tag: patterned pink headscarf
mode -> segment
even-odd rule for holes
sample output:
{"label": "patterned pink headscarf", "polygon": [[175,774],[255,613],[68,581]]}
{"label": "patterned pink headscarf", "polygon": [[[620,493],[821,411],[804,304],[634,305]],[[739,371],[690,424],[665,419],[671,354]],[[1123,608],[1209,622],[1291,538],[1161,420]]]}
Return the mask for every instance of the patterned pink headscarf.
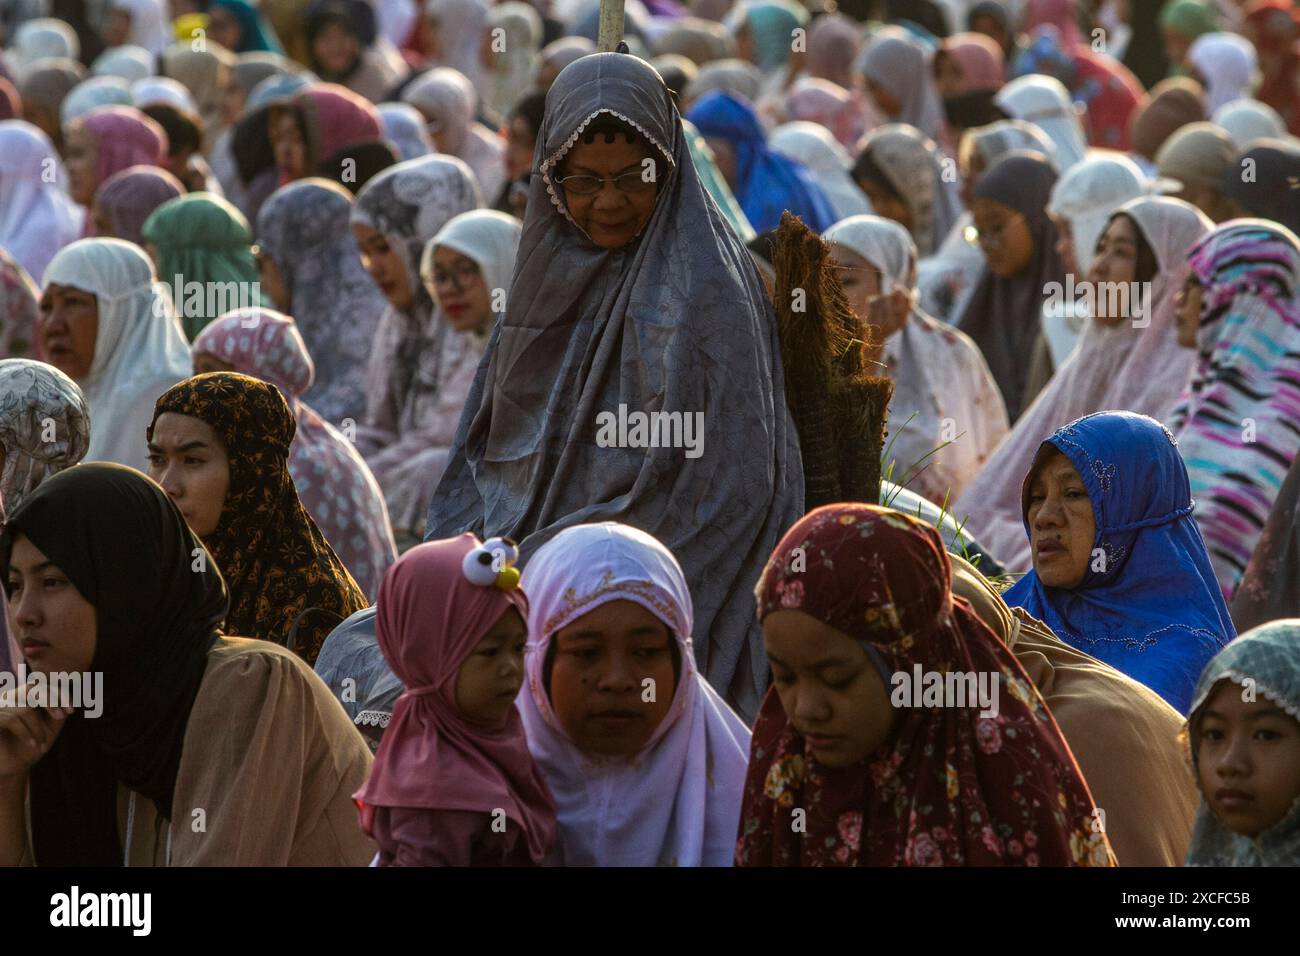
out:
{"label": "patterned pink headscarf", "polygon": [[82,125],[95,141],[97,156],[97,187],[119,171],[135,165],[162,166],[167,157],[169,145],[166,133],[158,123],[135,108],[123,106],[106,106],[94,109],[81,120]]}
{"label": "patterned pink headscarf", "polygon": [[377,595],[382,577],[397,555],[384,498],[368,466],[346,438],[298,398],[313,383],[314,366],[293,318],[263,307],[233,311],[207,325],[190,347],[193,355],[206,354],[231,366],[234,371],[256,377],[279,388],[296,417],[297,427],[287,464],[301,501],[345,566],[371,601]]}
{"label": "patterned pink headscarf", "polygon": [[487,730],[467,722],[454,703],[458,671],[480,640],[511,606],[526,619],[529,606],[523,590],[476,585],[465,576],[463,561],[481,542],[469,532],[458,537],[421,544],[405,553],[384,578],[376,619],[376,639],[385,659],[407,690],[398,698],[366,785],[357,793],[363,829],[371,833],[376,806],[489,812],[499,808],[524,831],[531,860],[540,863],[556,837],[555,806],[542,774],[531,757],[518,708],[512,707],[500,729]]}

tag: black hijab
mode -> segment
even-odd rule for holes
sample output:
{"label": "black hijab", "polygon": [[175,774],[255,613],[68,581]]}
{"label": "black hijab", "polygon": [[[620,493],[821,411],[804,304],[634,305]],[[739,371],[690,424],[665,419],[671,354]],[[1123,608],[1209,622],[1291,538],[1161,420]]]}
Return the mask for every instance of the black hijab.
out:
{"label": "black hijab", "polygon": [[119,782],[152,800],[163,818],[169,818],[186,725],[206,668],[208,652],[227,613],[227,592],[217,567],[160,486],[133,469],[110,463],[79,464],[43,482],[7,520],[0,541],[0,571],[6,584],[13,539],[21,532],[65,575],[96,611],[98,635],[90,670],[104,674],[102,715],[90,720],[79,713],[69,717],[51,750],[33,767],[30,784],[34,856],[40,866],[114,866],[122,863],[122,848],[117,831],[116,786]]}

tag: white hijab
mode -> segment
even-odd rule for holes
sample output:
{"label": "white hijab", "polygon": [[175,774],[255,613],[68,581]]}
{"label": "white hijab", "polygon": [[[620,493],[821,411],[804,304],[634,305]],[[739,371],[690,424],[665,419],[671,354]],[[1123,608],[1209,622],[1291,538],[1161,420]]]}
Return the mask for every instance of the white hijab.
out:
{"label": "white hijab", "polygon": [[63,100],[60,107],[60,121],[65,130],[72,121],[83,117],[93,110],[102,106],[133,106],[133,98],[130,84],[119,76],[98,76],[89,78],[75,86]]}
{"label": "white hijab", "polygon": [[79,237],[85,221],[85,211],[68,196],[64,169],[54,145],[40,129],[22,120],[0,120],[0,221],[0,246],[35,279],[43,275],[50,261],[59,250]]}
{"label": "white hijab", "polygon": [[178,81],[168,77],[151,76],[131,84],[132,103],[139,108],[155,103],[165,103],[197,115],[200,111],[189,90]]}
{"label": "white hijab", "polygon": [[532,85],[537,69],[537,59],[544,33],[543,19],[531,5],[515,0],[508,0],[491,8],[488,17],[488,29],[492,31],[492,49],[495,62],[485,83],[484,97],[489,108],[503,118]]}
{"label": "white hijab", "polygon": [[1054,159],[1058,170],[1063,172],[1084,158],[1087,147],[1077,111],[1066,88],[1055,78],[1039,74],[1032,74],[1015,79],[1006,85],[995,95],[994,104],[1013,118],[1032,123],[1040,128],[1055,144],[1056,152]]}
{"label": "white hijab", "polygon": [[1239,98],[1227,102],[1214,111],[1210,121],[1225,130],[1239,150],[1244,150],[1256,140],[1281,138],[1287,134],[1286,123],[1274,108],[1257,100],[1246,98]]}
{"label": "white hijab", "polygon": [[85,461],[110,461],[143,470],[147,467],[146,430],[152,421],[156,400],[168,388],[192,374],[191,354],[167,288],[158,282],[152,263],[138,246],[121,240],[96,238],[76,241],[56,254],[45,273],[43,286],[57,283],[95,294],[98,305],[98,325],[93,360],[88,375],[79,382],[90,408],[91,438]]}
{"label": "white hijab", "polygon": [[852,160],[847,151],[824,126],[813,122],[797,121],[779,126],[769,137],[770,148],[800,162],[809,169],[829,200],[838,220],[857,215],[869,215],[875,213],[870,201],[853,180],[849,172]]}
{"label": "white hijab", "polygon": [[22,23],[14,33],[12,44],[4,53],[16,76],[21,80],[39,59],[58,58],[77,60],[80,54],[78,37],[69,24],[54,18],[37,18]]}
{"label": "white hijab", "polygon": [[1121,153],[1110,151],[1093,151],[1090,155],[1063,172],[1053,187],[1047,209],[1050,215],[1069,220],[1071,228],[1075,258],[1079,272],[1075,280],[1082,281],[1089,270],[1095,257],[1095,247],[1112,212],[1128,201],[1148,193],[1148,181],[1134,162]]}
{"label": "white hijab", "polygon": [[[449,220],[425,246],[420,263],[420,277],[432,297],[433,259],[435,249],[441,246],[448,247],[471,259],[478,265],[491,295],[495,296],[498,289],[508,292],[514,272],[516,258],[523,225],[515,217],[493,210],[480,209],[460,214]],[[498,313],[504,312],[504,301]]]}
{"label": "white hijab", "polygon": [[142,47],[155,56],[160,55],[172,40],[169,28],[170,18],[165,8],[166,0],[111,0],[110,9],[122,10],[129,14],[131,19],[130,31],[126,43]]}
{"label": "white hijab", "polygon": [[1201,35],[1195,39],[1188,50],[1187,59],[1206,84],[1206,111],[1210,116],[1222,106],[1236,99],[1249,96],[1257,84],[1259,78],[1256,52],[1252,42],[1234,33],[1215,32]]}
{"label": "white hijab", "polygon": [[145,48],[128,44],[107,49],[97,57],[91,66],[91,74],[98,76],[117,76],[133,84],[156,74],[154,57]]}
{"label": "white hijab", "polygon": [[484,0],[426,0],[423,17],[437,21],[441,51],[437,64],[458,70],[468,78],[476,89],[481,89],[484,70],[481,58],[484,31],[488,21],[489,6]]}
{"label": "white hijab", "polygon": [[[530,597],[527,681],[517,701],[532,754],[545,776],[555,800],[561,839],[552,861],[562,865],[631,866],[728,866],[732,865],[751,736],[745,725],[697,671],[692,644],[693,605],[682,571],[673,555],[653,537],[624,524],[608,522],[568,527],[540,548],[526,565],[522,585]],[[543,665],[554,634],[591,610],[616,599],[637,602],[662,620],[676,638],[682,664],[670,709],[643,750],[630,759],[593,756],[580,752],[560,724],[543,684]]]}
{"label": "white hijab", "polygon": [[403,101],[413,106],[433,123],[440,123],[446,132],[448,152],[464,161],[474,173],[486,202],[493,202],[503,186],[505,178],[504,145],[500,139],[475,120],[477,93],[468,76],[453,68],[439,67],[428,72],[410,84],[402,94]]}

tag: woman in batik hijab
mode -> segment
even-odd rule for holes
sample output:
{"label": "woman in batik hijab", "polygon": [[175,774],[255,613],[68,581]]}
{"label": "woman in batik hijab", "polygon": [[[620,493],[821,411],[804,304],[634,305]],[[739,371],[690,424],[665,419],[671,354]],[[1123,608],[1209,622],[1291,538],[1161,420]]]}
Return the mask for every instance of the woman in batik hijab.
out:
{"label": "woman in batik hijab", "polygon": [[0,337],[0,357],[11,357],[20,358],[32,356],[36,353],[34,339],[39,308],[40,292],[34,281],[19,264],[0,247]]}
{"label": "woman in batik hijab", "polygon": [[1226,598],[1231,600],[1287,471],[1300,449],[1295,423],[1300,419],[1300,403],[1295,386],[1300,367],[1300,239],[1284,227],[1261,219],[1227,221],[1201,240],[1189,254],[1190,271],[1179,300],[1179,344],[1197,351],[1191,384],[1169,420],[1188,465],[1197,521],[1205,537],[1215,573]]}
{"label": "woman in batik hijab", "polygon": [[[115,692],[104,696],[100,712],[0,708],[0,821],[0,865],[85,866],[360,866],[372,857],[374,846],[356,827],[351,795],[363,781],[371,762],[365,743],[321,682],[294,655],[264,642],[223,636],[221,625],[230,602],[221,575],[162,488],[131,468],[91,461],[47,479],[9,518],[0,548],[0,562],[13,620],[25,640],[28,664],[46,672],[97,672]],[[18,731],[40,727],[38,747],[19,742]],[[200,807],[205,826],[189,825]],[[30,830],[24,826],[24,799],[30,808]],[[63,581],[63,587],[45,587],[51,576]]]}
{"label": "woman in batik hijab", "polygon": [[[1013,572],[1031,567],[1030,547],[1024,534],[1020,489],[1006,477],[1027,472],[1044,436],[1082,416],[1109,409],[1124,409],[1163,420],[1174,408],[1191,372],[1191,356],[1178,346],[1174,301],[1187,273],[1187,254],[1213,225],[1196,207],[1175,199],[1148,196],[1123,205],[1104,224],[1093,248],[1087,280],[1095,291],[1104,289],[1103,283],[1119,283],[1122,296],[1096,295],[1086,317],[1087,323],[1079,343],[956,504],[954,510],[963,518],[969,514],[968,528]],[[1129,299],[1130,282],[1151,290],[1141,301]]]}
{"label": "woman in batik hijab", "polygon": [[349,221],[353,206],[352,196],[342,185],[316,177],[285,185],[270,196],[258,212],[256,250],[262,287],[278,311],[293,316],[315,366],[315,384],[301,396],[323,419],[346,431],[363,420],[366,410],[365,372],[387,300],[365,271]]}
{"label": "woman in batik hijab", "polygon": [[1300,866],[1300,619],[1290,618],[1257,627],[1231,643],[1212,659],[1199,681],[1186,729],[1191,759],[1202,799],[1187,861],[1187,866]]}
{"label": "woman in batik hijab", "polygon": [[197,375],[172,387],[158,399],[148,433],[149,473],[176,503],[195,534],[201,537],[229,586],[231,605],[225,621],[229,631],[288,646],[313,663],[326,636],[341,620],[367,605],[363,594],[302,505],[287,465],[296,424],[287,402],[274,386],[231,371]]}
{"label": "woman in batik hijab", "polygon": [[1127,412],[1100,412],[1067,424],[1042,442],[1022,486],[1022,516],[1035,568],[1004,594],[1007,603],[1043,620],[1062,640],[1111,665],[1156,691],[1180,713],[1187,714],[1197,677],[1207,660],[1237,634],[1214,578],[1206,546],[1192,514],[1192,496],[1182,455],[1172,435],[1152,418]]}
{"label": "woman in batik hijab", "polygon": [[315,367],[293,318],[269,309],[238,309],[223,316],[207,326],[192,343],[195,372],[234,371],[276,385],[292,410],[297,424],[288,462],[289,471],[302,503],[364,593],[372,600],[377,594],[384,572],[397,556],[383,495],[368,467],[348,439],[300,397],[311,389]]}
{"label": "woman in batik hijab", "polygon": [[[550,90],[509,304],[495,327],[466,405],[446,475],[432,502],[427,537],[438,538],[468,530],[520,540],[525,561],[544,541],[571,524],[615,520],[642,528],[672,550],[695,586],[695,653],[702,673],[744,715],[754,714],[768,676],[752,611],[743,598],[779,531],[801,513],[803,490],[796,436],[786,406],[778,340],[771,306],[747,252],[707,196],[690,158],[672,97],[653,68],[635,57],[614,53],[585,57],[568,67]],[[609,421],[628,412],[682,414],[678,448],[620,444]],[[708,433],[685,434],[685,424],[702,418]],[[746,382],[740,393],[722,382]],[[653,183],[642,179],[644,169],[655,170]],[[613,189],[599,180],[620,177]]]}
{"label": "woman in batik hijab", "polygon": [[[736,856],[741,866],[1114,866],[1109,840],[1095,825],[1095,803],[1060,730],[1022,666],[964,599],[951,595],[951,564],[936,530],[898,511],[861,504],[834,504],[814,510],[791,528],[773,552],[755,593],[774,679],[754,729]],[[933,699],[898,678],[919,680],[922,671],[993,680],[976,699]]]}
{"label": "woman in batik hijab", "polygon": [[44,363],[20,358],[0,359],[0,449],[4,468],[0,472],[0,499],[11,513],[45,479],[79,462],[85,455],[89,442],[89,409],[80,388],[58,369]]}
{"label": "woman in batik hijab", "polygon": [[420,279],[420,262],[426,244],[454,217],[481,206],[481,195],[467,166],[457,158],[438,155],[402,163],[382,173],[363,188],[351,213],[352,226],[365,266],[390,303],[381,320],[366,376],[366,413],[354,439],[384,492],[399,548],[420,540],[429,501],[446,465],[456,421],[471,385],[467,377],[454,375],[464,348],[445,312],[436,306]]}

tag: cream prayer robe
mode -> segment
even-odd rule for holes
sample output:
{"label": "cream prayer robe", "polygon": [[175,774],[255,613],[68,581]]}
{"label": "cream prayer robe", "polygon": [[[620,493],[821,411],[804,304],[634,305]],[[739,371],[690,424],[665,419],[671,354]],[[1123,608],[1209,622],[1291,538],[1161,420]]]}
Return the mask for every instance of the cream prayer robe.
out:
{"label": "cream prayer robe", "polygon": [[[362,786],[373,760],[364,740],[322,681],[295,655],[269,642],[238,638],[221,638],[210,649],[207,667],[187,725],[175,790],[171,830],[171,866],[366,866],[377,850],[373,842],[361,831],[351,795]],[[167,866],[168,827],[149,799],[136,795],[128,862],[133,866]],[[131,791],[118,786],[118,835],[125,848]],[[28,844],[21,865],[33,865],[29,819]]]}
{"label": "cream prayer robe", "polygon": [[953,555],[953,593],[969,601],[979,616],[1004,640],[1039,689],[1077,761],[1098,807],[1104,812],[1104,828],[1120,866],[1181,866],[1187,853],[1199,796],[1179,739],[1184,719],[1153,691],[1106,664],[1062,642],[1050,629],[1021,609],[1009,609],[993,586],[965,561]]}

